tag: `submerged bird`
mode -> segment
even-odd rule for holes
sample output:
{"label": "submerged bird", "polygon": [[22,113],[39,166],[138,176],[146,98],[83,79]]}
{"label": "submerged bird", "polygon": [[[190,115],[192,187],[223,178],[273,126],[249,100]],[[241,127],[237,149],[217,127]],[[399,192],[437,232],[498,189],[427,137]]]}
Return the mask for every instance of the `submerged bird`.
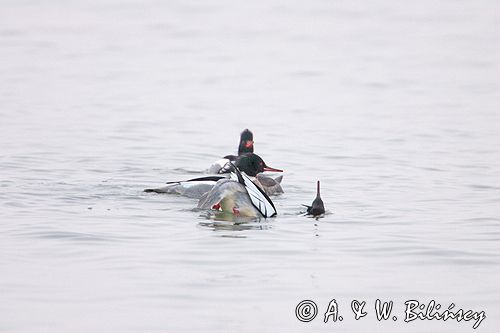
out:
{"label": "submerged bird", "polygon": [[307,207],[307,214],[310,215],[317,216],[325,213],[325,209],[324,204],[320,196],[320,181],[317,181],[317,194],[311,205],[312,206],[305,205],[303,206]]}
{"label": "submerged bird", "polygon": [[[229,172],[236,167],[247,175],[255,178],[255,183],[268,195],[283,193],[281,186],[282,175],[274,179],[262,174],[265,171],[283,172],[282,170],[269,167],[257,154],[251,153],[247,153],[237,157],[233,165],[230,161],[227,165],[225,171]],[[145,189],[144,192],[169,193],[178,194],[192,198],[199,198],[204,194],[211,190],[214,185],[220,180],[228,179],[228,175],[216,175],[196,178],[185,181],[169,182],[163,187],[152,189]]]}
{"label": "submerged bird", "polygon": [[252,217],[274,217],[277,213],[276,208],[271,200],[260,187],[255,184],[244,172],[240,172],[237,167],[233,167],[230,178],[224,178],[220,180],[214,185],[212,189],[201,197],[198,204],[198,208],[203,209],[212,209],[219,210],[226,213],[231,213],[237,216]]}
{"label": "submerged bird", "polygon": [[236,161],[239,156],[246,153],[254,153],[254,148],[253,133],[248,129],[246,129],[241,132],[240,136],[240,140],[238,148],[238,155],[227,155],[213,163],[207,171],[208,173],[215,174],[220,173],[219,171],[226,166],[229,161]]}

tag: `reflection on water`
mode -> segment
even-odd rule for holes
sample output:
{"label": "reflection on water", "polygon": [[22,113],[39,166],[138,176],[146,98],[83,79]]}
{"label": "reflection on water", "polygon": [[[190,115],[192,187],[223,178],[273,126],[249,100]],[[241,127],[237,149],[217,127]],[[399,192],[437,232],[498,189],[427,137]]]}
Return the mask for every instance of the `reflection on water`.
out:
{"label": "reflection on water", "polygon": [[199,216],[210,221],[208,222],[199,222],[200,226],[211,229],[215,231],[232,231],[255,230],[267,230],[272,228],[272,219],[260,219],[262,218],[236,216],[230,213],[218,211],[205,211]]}

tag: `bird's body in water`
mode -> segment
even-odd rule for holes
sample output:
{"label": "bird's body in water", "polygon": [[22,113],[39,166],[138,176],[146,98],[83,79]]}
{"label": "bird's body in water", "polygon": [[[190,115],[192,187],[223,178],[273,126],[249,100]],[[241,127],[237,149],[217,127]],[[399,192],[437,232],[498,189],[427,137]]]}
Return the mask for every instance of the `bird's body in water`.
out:
{"label": "bird's body in water", "polygon": [[307,214],[310,215],[317,216],[321,215],[325,213],[325,209],[323,201],[321,198],[320,193],[320,181],[317,181],[317,194],[311,205],[312,206],[303,205],[307,207]]}
{"label": "bird's body in water", "polygon": [[261,216],[259,212],[253,205],[246,189],[242,184],[229,178],[225,178],[217,182],[212,189],[201,197],[198,203],[198,208],[203,209],[210,209],[219,210],[226,213],[231,213],[238,216],[249,217],[256,217]]}
{"label": "bird's body in water", "polygon": [[201,197],[198,204],[198,208],[203,209],[211,209],[244,217],[272,217],[276,215],[276,209],[273,203],[263,190],[258,187],[245,173],[240,171],[237,167],[233,166],[233,170],[230,175],[230,179],[225,178],[218,181],[211,190]]}
{"label": "bird's body in water", "polygon": [[[269,167],[257,154],[251,153],[239,155],[234,164],[240,171],[251,177],[255,177],[254,183],[258,186],[268,195],[273,195],[283,193],[281,185],[282,176],[276,178],[272,178],[263,174],[264,171],[282,172],[282,170]],[[144,192],[166,193],[179,194],[188,197],[195,198],[199,198],[204,194],[210,191],[218,181],[229,177],[229,173],[222,175],[216,175],[196,178],[185,181],[168,182],[167,185],[159,188],[145,189]],[[230,172],[234,167],[229,161],[224,172]]]}

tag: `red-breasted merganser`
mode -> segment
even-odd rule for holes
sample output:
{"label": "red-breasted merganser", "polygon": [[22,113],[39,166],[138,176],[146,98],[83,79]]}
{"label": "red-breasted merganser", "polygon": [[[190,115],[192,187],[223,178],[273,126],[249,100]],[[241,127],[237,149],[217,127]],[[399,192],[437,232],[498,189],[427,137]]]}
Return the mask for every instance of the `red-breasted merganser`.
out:
{"label": "red-breasted merganser", "polygon": [[[251,153],[239,155],[234,163],[228,163],[225,170],[227,172],[235,166],[248,176],[255,177],[255,183],[268,195],[283,193],[281,186],[282,175],[274,179],[262,174],[265,171],[283,172],[282,170],[269,167],[257,154]],[[172,182],[168,182],[166,186],[153,189],[145,189],[144,192],[169,193],[178,194],[193,198],[199,198],[204,194],[211,190],[214,185],[220,180],[227,179],[230,175],[216,175],[196,178],[185,181]]]}

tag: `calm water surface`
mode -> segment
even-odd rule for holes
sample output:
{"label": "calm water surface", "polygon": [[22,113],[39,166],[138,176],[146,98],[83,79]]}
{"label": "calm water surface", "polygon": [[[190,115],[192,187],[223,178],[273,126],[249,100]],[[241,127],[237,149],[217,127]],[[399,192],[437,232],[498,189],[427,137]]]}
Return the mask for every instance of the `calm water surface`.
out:
{"label": "calm water surface", "polygon": [[[473,322],[404,321],[404,301],[413,299],[487,312],[477,332],[497,332],[500,328],[500,153],[499,6],[497,1],[382,1],[358,3],[325,1],[5,1],[0,6],[0,331],[11,332],[310,332],[315,331],[370,332],[472,332]],[[256,150],[269,165],[284,169],[284,194],[274,199],[279,215],[273,219],[241,224],[209,218],[195,209],[196,199],[142,193],[144,188],[199,175],[214,160],[236,150],[239,133],[244,127],[254,130]],[[313,201],[316,179],[322,180],[323,198],[330,214],[318,221],[300,216],[301,204]],[[294,308],[303,298],[316,301],[321,311],[315,321],[306,324],[295,319]],[[376,299],[393,300],[397,321],[377,322],[372,307]],[[322,314],[335,297],[345,321],[322,323]],[[355,322],[349,306],[352,299],[367,300],[367,317]]]}

